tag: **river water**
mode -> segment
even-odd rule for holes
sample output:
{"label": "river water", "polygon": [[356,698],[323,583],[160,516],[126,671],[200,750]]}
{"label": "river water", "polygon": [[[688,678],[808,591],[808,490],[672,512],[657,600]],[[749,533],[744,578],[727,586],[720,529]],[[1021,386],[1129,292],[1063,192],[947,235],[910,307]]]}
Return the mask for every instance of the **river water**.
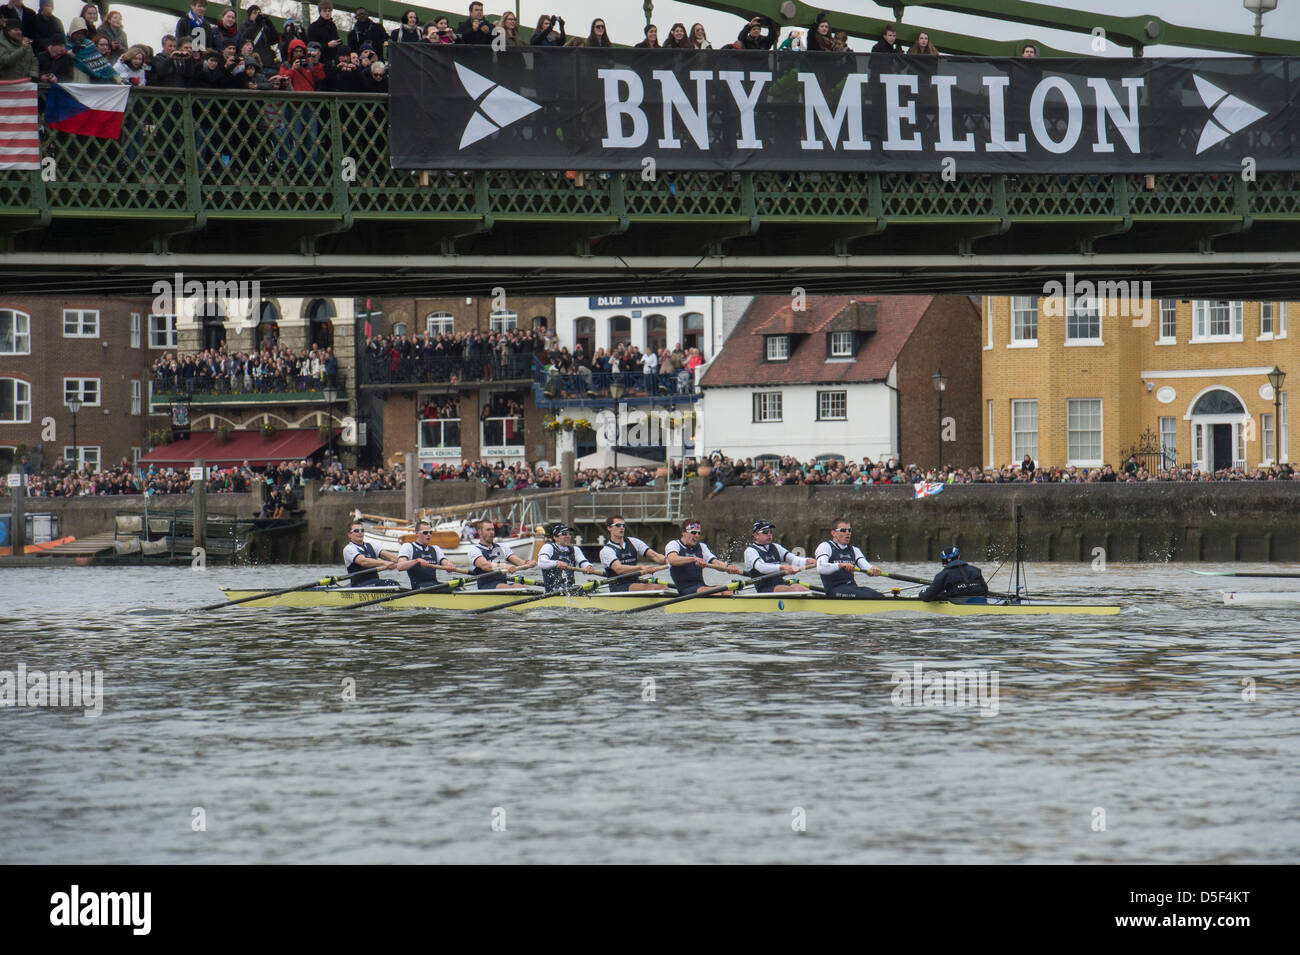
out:
{"label": "river water", "polygon": [[[1300,581],[1208,578],[1191,574],[1210,565],[1057,565],[1030,566],[1032,591],[1057,599],[1121,603],[1124,612],[1112,617],[748,616],[646,614],[617,618],[577,612],[461,616],[450,612],[257,610],[186,611],[219,598],[218,586],[290,587],[334,568],[93,568],[0,571],[0,671],[100,670],[103,715],[86,716],[83,707],[0,708],[0,862],[119,863],[404,862],[918,862],[1157,863],[1294,862],[1300,850],[1300,671],[1293,610],[1224,608],[1219,590],[1284,590]],[[901,705],[919,664],[922,674],[983,671],[982,705]],[[902,572],[928,576],[935,568],[900,564]]]}

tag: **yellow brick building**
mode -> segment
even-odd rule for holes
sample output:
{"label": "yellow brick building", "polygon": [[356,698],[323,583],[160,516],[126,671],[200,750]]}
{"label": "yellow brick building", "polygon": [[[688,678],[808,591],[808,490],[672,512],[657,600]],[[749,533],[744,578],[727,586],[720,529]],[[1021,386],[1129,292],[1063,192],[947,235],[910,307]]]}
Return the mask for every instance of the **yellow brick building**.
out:
{"label": "yellow brick building", "polygon": [[[986,297],[982,303],[984,343],[982,369],[985,466],[1003,467],[1030,454],[1041,467],[1123,465],[1127,453],[1138,446],[1164,453],[1147,458],[1151,464],[1216,470],[1232,466],[1250,468],[1275,463],[1275,401],[1267,374],[1276,367],[1289,375],[1279,390],[1282,439],[1280,462],[1288,461],[1286,386],[1300,383],[1300,342],[1287,334],[1288,303],[1142,299],[1118,295],[1111,287],[1103,297],[1070,298],[1073,279],[1067,277],[1066,294],[1047,297]],[[1291,317],[1300,317],[1300,306],[1291,302]],[[1116,283],[1122,290],[1137,283]]]}

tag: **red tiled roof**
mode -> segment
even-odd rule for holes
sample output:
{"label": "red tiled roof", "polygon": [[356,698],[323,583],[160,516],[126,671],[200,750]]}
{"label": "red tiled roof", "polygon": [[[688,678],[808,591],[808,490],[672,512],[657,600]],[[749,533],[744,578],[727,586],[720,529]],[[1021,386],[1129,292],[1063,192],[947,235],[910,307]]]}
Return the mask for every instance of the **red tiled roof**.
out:
{"label": "red tiled roof", "polygon": [[[935,296],[809,296],[806,310],[794,311],[790,296],[757,296],[701,379],[702,388],[775,384],[862,382],[885,380],[903,348]],[[876,312],[875,331],[867,335],[854,360],[828,361],[825,337],[832,324],[855,323],[855,313],[868,316],[873,306]],[[765,335],[792,334],[790,359],[783,362],[765,362]],[[864,307],[860,310],[851,307],[855,302]]]}
{"label": "red tiled roof", "polygon": [[321,440],[317,430],[301,429],[278,430],[272,439],[263,438],[260,431],[233,431],[225,443],[217,445],[215,432],[193,432],[190,438],[178,440],[154,449],[140,459],[141,465],[154,464],[161,466],[192,466],[198,459],[204,459],[208,465],[240,465],[246,460],[250,466],[262,466],[288,460],[299,460],[313,454],[327,442]]}

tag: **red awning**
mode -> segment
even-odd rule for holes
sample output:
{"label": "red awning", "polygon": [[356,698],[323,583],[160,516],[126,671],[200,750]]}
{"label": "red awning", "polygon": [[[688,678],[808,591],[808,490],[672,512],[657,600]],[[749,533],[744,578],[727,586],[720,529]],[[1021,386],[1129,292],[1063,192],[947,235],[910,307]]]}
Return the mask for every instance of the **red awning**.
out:
{"label": "red awning", "polygon": [[315,429],[288,429],[277,431],[273,438],[264,438],[260,431],[233,431],[224,444],[217,444],[215,432],[193,432],[190,438],[178,440],[152,450],[140,459],[140,464],[172,467],[192,465],[201,458],[209,465],[239,465],[245,462],[254,467],[287,461],[296,461],[310,456],[326,444]]}

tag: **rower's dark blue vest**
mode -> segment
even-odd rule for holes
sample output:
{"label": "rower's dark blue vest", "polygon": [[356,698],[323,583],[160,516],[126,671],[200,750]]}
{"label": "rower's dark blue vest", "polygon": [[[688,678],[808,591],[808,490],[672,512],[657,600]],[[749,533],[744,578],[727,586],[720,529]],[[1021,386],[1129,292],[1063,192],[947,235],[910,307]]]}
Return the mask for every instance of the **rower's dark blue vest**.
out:
{"label": "rower's dark blue vest", "polygon": [[[831,540],[829,561],[836,564],[846,563],[857,564],[853,544],[841,547]],[[834,573],[822,574],[822,583],[828,590],[837,587],[854,583],[854,575],[842,569],[838,569]]]}
{"label": "rower's dark blue vest", "polygon": [[[478,551],[472,560],[476,561],[480,556],[492,563],[506,563],[506,556],[500,545],[494,542],[491,548],[485,549],[483,544],[478,542],[475,546]],[[469,573],[472,576],[480,576],[492,571],[482,569],[472,563]]]}
{"label": "rower's dark blue vest", "polygon": [[[354,587],[365,586],[379,580],[379,569],[375,568],[370,572],[352,578],[350,585]],[[363,543],[360,547],[358,555],[378,559],[378,555],[371,544]],[[355,559],[347,565],[346,570],[349,575],[364,569],[355,563]]]}
{"label": "rower's dark blue vest", "polygon": [[[543,573],[544,588],[549,591],[573,587],[575,582],[575,576],[573,571],[561,571],[557,569],[545,569]],[[571,566],[577,566],[580,562],[575,546],[566,546],[551,543],[552,557],[555,561],[567,563]]]}
{"label": "rower's dark blue vest", "polygon": [[[432,585],[438,582],[437,570],[432,567],[428,568],[418,565],[409,568],[407,572],[413,589]],[[412,542],[412,558],[425,560],[436,565],[438,561],[436,552],[432,546],[426,546],[416,542]]]}
{"label": "rower's dark blue vest", "polygon": [[[756,550],[762,559],[773,564],[781,564],[782,560],[774,542],[762,547],[755,543],[748,546]],[[770,593],[782,581],[778,576],[756,586],[756,591],[760,593]],[[746,574],[752,578],[757,578],[765,576],[763,572],[758,570],[756,566],[750,569]]]}
{"label": "rower's dark blue vest", "polygon": [[[676,588],[684,594],[688,588],[699,588],[704,586],[704,580],[702,568],[694,564],[670,565],[670,575]],[[685,556],[703,558],[703,552],[699,542],[693,545],[689,546],[679,541],[678,553]]]}
{"label": "rower's dark blue vest", "polygon": [[[625,539],[624,543],[620,545],[610,541],[605,545],[615,550],[615,560],[605,567],[605,575],[610,578],[617,576],[612,566],[615,562],[631,565],[636,564],[638,560],[638,555],[634,546]],[[608,587],[609,592],[627,592],[635,578],[627,578],[611,583]]]}

